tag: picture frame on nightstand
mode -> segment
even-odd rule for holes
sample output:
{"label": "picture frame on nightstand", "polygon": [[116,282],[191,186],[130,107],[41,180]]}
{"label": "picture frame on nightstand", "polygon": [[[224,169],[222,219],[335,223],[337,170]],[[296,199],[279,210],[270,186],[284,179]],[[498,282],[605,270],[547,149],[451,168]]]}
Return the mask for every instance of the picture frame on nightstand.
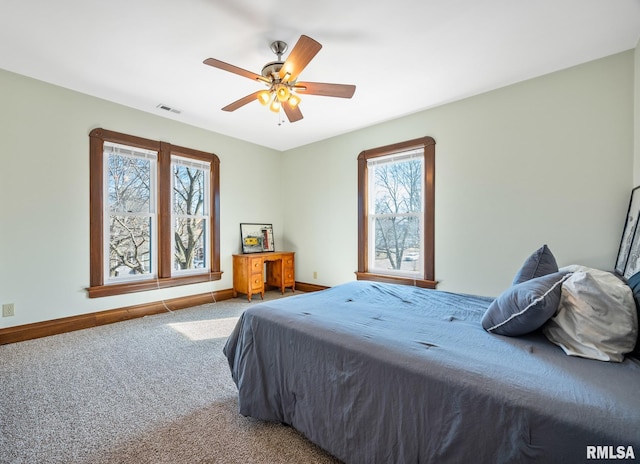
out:
{"label": "picture frame on nightstand", "polygon": [[252,253],[271,252],[275,251],[273,232],[273,228],[272,224],[256,223],[240,223],[240,233],[241,237],[242,253]]}

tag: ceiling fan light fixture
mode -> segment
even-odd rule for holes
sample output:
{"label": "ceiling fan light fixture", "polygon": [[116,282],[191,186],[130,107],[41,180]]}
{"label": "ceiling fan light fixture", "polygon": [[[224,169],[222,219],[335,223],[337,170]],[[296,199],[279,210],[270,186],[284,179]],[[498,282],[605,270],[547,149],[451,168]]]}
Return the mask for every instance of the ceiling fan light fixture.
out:
{"label": "ceiling fan light fixture", "polygon": [[270,103],[271,98],[271,94],[268,90],[265,90],[258,92],[257,97],[258,101],[264,106],[265,106]]}
{"label": "ceiling fan light fixture", "polygon": [[301,100],[299,96],[294,93],[291,93],[289,98],[288,100],[288,104],[292,107],[297,107]]}
{"label": "ceiling fan light fixture", "polygon": [[272,112],[279,113],[281,108],[281,103],[277,98],[272,101],[270,106],[269,108]]}
{"label": "ceiling fan light fixture", "polygon": [[290,90],[289,89],[286,85],[280,84],[279,84],[276,89],[276,95],[277,99],[281,102],[284,102],[288,100],[291,94]]}

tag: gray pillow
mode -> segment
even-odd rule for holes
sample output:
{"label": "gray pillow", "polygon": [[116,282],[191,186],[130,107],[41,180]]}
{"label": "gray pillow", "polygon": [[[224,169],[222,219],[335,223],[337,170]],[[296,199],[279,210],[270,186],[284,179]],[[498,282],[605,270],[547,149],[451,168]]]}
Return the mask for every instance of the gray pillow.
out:
{"label": "gray pillow", "polygon": [[563,272],[557,272],[528,280],[510,287],[493,301],[483,316],[482,321],[483,328],[491,333],[509,336],[519,336],[535,331],[547,322],[557,311],[561,296],[562,282],[570,275]]}
{"label": "gray pillow", "polygon": [[523,265],[514,278],[512,285],[514,285],[539,277],[553,273],[558,272],[558,266],[554,256],[546,244],[537,250],[530,256],[526,260]]}

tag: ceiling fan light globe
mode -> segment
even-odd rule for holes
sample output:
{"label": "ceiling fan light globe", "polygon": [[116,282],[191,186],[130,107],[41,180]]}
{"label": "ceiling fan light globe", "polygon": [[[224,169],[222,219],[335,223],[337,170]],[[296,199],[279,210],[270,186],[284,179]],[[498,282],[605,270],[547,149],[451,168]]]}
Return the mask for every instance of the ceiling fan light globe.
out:
{"label": "ceiling fan light globe", "polygon": [[260,91],[257,95],[257,98],[260,103],[265,106],[270,102],[271,96],[270,92],[266,90],[262,90],[264,91]]}
{"label": "ceiling fan light globe", "polygon": [[274,99],[269,107],[269,108],[272,112],[279,113],[281,108],[281,104],[279,100],[278,99]]}
{"label": "ceiling fan light globe", "polygon": [[288,100],[288,104],[292,107],[297,107],[301,100],[299,96],[293,93],[292,92]]}
{"label": "ceiling fan light globe", "polygon": [[276,91],[276,94],[277,98],[280,102],[284,102],[288,100],[291,94],[291,93],[287,86],[283,85],[279,85]]}

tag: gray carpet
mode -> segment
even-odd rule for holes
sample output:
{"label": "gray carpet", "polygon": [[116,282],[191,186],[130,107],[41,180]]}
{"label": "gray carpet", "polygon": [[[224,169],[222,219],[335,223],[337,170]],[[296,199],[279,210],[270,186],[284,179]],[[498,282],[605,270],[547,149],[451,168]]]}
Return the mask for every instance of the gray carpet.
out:
{"label": "gray carpet", "polygon": [[[284,463],[338,463],[335,459],[311,443],[290,427],[243,417],[237,413],[237,392],[222,352],[225,341],[243,310],[261,301],[259,297],[250,302],[240,298],[40,339],[0,346],[0,463]],[[281,294],[272,291],[265,294],[265,299],[278,298]]]}

